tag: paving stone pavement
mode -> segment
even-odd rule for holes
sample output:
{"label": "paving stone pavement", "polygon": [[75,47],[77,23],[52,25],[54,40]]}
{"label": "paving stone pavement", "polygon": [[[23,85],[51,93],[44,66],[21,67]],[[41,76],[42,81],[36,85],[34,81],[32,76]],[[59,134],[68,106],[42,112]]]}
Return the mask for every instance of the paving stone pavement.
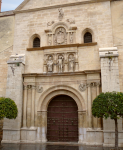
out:
{"label": "paving stone pavement", "polygon": [[[2,144],[2,146],[3,146],[0,150],[110,150],[111,148],[96,147],[92,146],[84,146],[76,144]],[[123,150],[123,148],[119,148],[122,150]]]}

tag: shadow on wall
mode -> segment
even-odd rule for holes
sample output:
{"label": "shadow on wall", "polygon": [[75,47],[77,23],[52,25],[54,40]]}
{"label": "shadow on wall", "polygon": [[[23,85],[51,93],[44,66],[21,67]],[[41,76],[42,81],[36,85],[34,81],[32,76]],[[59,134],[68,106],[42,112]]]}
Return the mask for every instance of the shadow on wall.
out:
{"label": "shadow on wall", "polygon": [[[65,144],[55,144],[51,143],[53,144],[5,144],[1,145],[4,147],[0,150],[110,150],[111,148],[96,147],[92,146],[84,146],[80,145],[76,146],[78,145],[73,143]],[[122,150],[123,150],[123,148],[119,148]]]}

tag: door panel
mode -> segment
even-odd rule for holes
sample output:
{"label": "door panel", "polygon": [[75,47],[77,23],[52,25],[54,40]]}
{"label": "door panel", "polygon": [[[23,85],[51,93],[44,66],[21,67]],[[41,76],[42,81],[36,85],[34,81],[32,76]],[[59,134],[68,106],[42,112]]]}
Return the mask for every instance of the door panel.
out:
{"label": "door panel", "polygon": [[53,141],[70,142],[77,142],[78,140],[78,108],[76,103],[71,97],[63,95],[62,95],[55,97],[50,103],[48,107],[48,111],[47,133],[47,137],[48,141]]}

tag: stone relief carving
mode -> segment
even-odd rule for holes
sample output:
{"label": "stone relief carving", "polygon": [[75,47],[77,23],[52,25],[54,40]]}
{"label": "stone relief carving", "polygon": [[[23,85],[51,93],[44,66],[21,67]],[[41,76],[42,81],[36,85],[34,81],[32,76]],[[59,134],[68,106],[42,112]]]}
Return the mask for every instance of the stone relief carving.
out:
{"label": "stone relief carving", "polygon": [[58,62],[57,60],[58,66],[58,72],[63,72],[63,65],[64,57],[61,55],[58,56]]}
{"label": "stone relief carving", "polygon": [[86,90],[87,86],[87,84],[83,84],[82,82],[79,86],[79,90],[82,92]]}
{"label": "stone relief carving", "polygon": [[43,92],[43,88],[40,84],[38,87],[37,85],[37,91],[38,93],[42,93]]}
{"label": "stone relief carving", "polygon": [[69,36],[70,34],[70,42],[71,44],[74,43],[74,33],[72,32],[70,32]]}
{"label": "stone relief carving", "polygon": [[53,72],[55,73],[60,72],[58,73],[65,72],[74,72],[79,71],[78,68],[79,70],[78,59],[78,53],[76,52],[61,52],[60,54],[59,50],[57,53],[48,53],[44,55],[44,73],[51,72],[51,73]]}
{"label": "stone relief carving", "polygon": [[71,24],[75,24],[75,20],[70,18],[70,19],[65,20]]}
{"label": "stone relief carving", "polygon": [[91,82],[89,83],[81,83],[79,86],[79,90],[82,92],[86,90],[86,88],[91,87],[96,87],[94,86],[99,87],[100,86],[100,82]]}
{"label": "stone relief carving", "polygon": [[74,70],[75,63],[75,59],[73,55],[71,53],[69,56],[68,62],[69,60],[69,65],[68,69],[69,67],[69,72],[73,72]]}
{"label": "stone relief carving", "polygon": [[64,16],[64,13],[62,9],[63,8],[60,8],[58,9],[59,13],[59,17],[58,15],[59,21],[63,21],[62,20]]}
{"label": "stone relief carving", "polygon": [[14,74],[15,68],[12,66],[10,66],[13,74],[14,77],[15,75]]}
{"label": "stone relief carving", "polygon": [[52,35],[50,34],[48,34],[48,45],[51,46],[52,44]]}
{"label": "stone relief carving", "polygon": [[52,22],[48,22],[47,25],[47,26],[51,26],[56,22],[54,21],[50,21]]}
{"label": "stone relief carving", "polygon": [[47,62],[47,68],[48,72],[53,72],[53,61],[52,56],[49,56]]}
{"label": "stone relief carving", "polygon": [[55,34],[55,45],[58,45],[67,44],[67,34],[65,28],[61,27],[59,28],[57,28]]}

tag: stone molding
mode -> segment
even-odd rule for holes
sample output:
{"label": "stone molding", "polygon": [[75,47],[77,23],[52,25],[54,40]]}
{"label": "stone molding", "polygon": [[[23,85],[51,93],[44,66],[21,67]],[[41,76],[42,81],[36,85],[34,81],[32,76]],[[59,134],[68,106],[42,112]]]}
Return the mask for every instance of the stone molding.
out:
{"label": "stone molding", "polygon": [[63,7],[73,6],[78,5],[82,5],[92,3],[102,2],[111,1],[109,0],[95,0],[83,1],[79,2],[69,3],[57,5],[47,6],[38,8],[23,10],[19,10],[23,8],[26,3],[28,3],[29,0],[25,0],[24,2],[20,4],[21,5],[17,7],[14,12],[15,14],[22,13],[31,12],[43,10],[51,9]]}
{"label": "stone molding", "polygon": [[110,47],[106,48],[99,48],[99,54],[100,58],[105,58],[118,57],[119,56],[117,47]]}
{"label": "stone molding", "polygon": [[16,64],[21,63],[25,65],[25,54],[17,54],[15,55],[11,55],[9,60],[8,60],[7,64]]}
{"label": "stone molding", "polygon": [[[97,73],[101,73],[101,72],[100,68],[99,70],[89,70],[85,71],[87,70],[83,71],[73,72],[74,73],[65,72],[58,74],[60,73],[50,73],[50,76],[62,76],[60,75],[65,76],[69,76],[82,75],[90,74]],[[49,73],[38,73],[40,74],[36,73],[29,73],[25,74],[22,74],[24,78],[25,77],[40,77],[49,76]]]}
{"label": "stone molding", "polygon": [[74,47],[78,47],[91,46],[96,46],[97,44],[97,42],[92,42],[94,43],[81,43],[71,44],[61,45],[47,46],[42,47],[38,48],[27,48],[27,51],[36,51],[48,49],[54,49],[61,48]]}

